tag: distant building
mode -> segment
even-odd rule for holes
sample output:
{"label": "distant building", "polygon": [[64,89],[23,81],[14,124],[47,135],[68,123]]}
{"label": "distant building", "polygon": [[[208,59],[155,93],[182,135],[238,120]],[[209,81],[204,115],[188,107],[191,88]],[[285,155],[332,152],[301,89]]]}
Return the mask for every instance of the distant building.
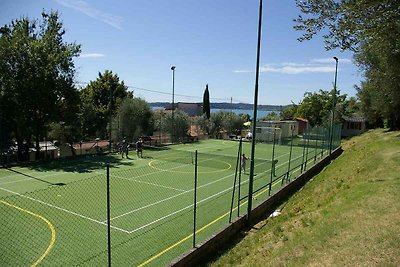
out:
{"label": "distant building", "polygon": [[360,117],[345,117],[343,118],[342,131],[342,137],[349,137],[357,135],[362,133],[366,131],[366,121],[364,118]]}
{"label": "distant building", "polygon": [[[292,130],[293,132],[294,137],[295,136],[299,134],[299,123],[296,121],[257,121],[256,128],[257,132],[261,133],[259,134],[266,133],[271,130],[267,129],[279,128],[280,133],[279,133],[281,138],[287,138],[292,136]],[[257,135],[256,133],[256,138],[258,138]]]}
{"label": "distant building", "polygon": [[[197,116],[201,116],[203,113],[203,111],[202,104],[198,103],[193,103],[179,102],[174,104],[175,108],[175,109],[179,109],[183,111],[191,117]],[[170,104],[165,107],[165,110],[172,110],[172,104]]]}
{"label": "distant building", "polygon": [[36,149],[35,147],[29,149],[29,161],[33,161],[41,159],[54,159],[59,157],[59,148],[51,141],[43,141],[39,142],[39,150],[40,148],[39,158],[37,158]]}
{"label": "distant building", "polygon": [[303,134],[307,128],[308,126],[308,121],[307,119],[299,118],[294,119],[298,122],[298,134]]}

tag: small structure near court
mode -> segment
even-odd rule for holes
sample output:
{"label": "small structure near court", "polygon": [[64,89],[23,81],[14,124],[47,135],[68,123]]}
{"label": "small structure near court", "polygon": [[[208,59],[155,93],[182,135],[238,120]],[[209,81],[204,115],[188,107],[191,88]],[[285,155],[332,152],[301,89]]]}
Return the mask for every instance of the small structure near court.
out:
{"label": "small structure near court", "polygon": [[298,132],[299,128],[299,125],[297,121],[258,121],[256,125],[256,140],[264,142],[272,142],[274,139],[280,143],[280,140],[288,138],[291,138],[291,135],[296,136],[300,133]]}
{"label": "small structure near court", "polygon": [[97,154],[102,153],[108,151],[109,144],[109,140],[96,140],[92,141],[89,141],[81,142],[70,144],[64,144],[60,145],[60,157],[68,157],[82,155]]}
{"label": "small structure near court", "polygon": [[342,128],[342,137],[349,137],[357,135],[362,133],[366,131],[366,121],[364,118],[360,117],[343,117],[344,123],[343,121]]}

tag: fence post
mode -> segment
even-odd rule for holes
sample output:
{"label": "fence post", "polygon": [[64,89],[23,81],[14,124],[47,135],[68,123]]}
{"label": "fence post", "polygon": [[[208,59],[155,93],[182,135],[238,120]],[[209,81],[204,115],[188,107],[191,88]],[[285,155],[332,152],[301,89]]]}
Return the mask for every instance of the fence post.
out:
{"label": "fence post", "polygon": [[237,211],[237,217],[241,216],[240,215],[240,208],[241,192],[241,161],[242,149],[242,145],[241,143],[239,150],[239,159],[238,157],[239,165],[239,175],[238,183],[239,185],[238,190],[238,194]]}
{"label": "fence post", "polygon": [[[235,191],[237,178],[239,164],[240,164],[241,152],[242,138],[240,138],[239,146],[238,148],[237,159],[235,173],[233,188],[232,193],[231,203],[229,219],[229,223],[231,223],[233,208],[234,199],[235,195]],[[239,189],[240,187],[240,182],[239,184]],[[239,204],[238,207],[239,209]],[[240,196],[239,197],[240,199]]]}
{"label": "fence post", "polygon": [[275,158],[274,160],[275,154],[275,148],[276,128],[274,128],[273,141],[272,157],[271,172],[270,178],[269,191],[269,197],[271,194],[273,179],[273,175],[274,177],[276,176],[275,172],[276,168]]}
{"label": "fence post", "polygon": [[105,176],[107,176],[106,181],[107,179],[107,217],[108,243],[108,266],[110,267],[111,265],[111,236],[110,217],[110,185],[109,181],[110,175],[110,165],[111,164],[107,163],[106,171],[107,175]]}
{"label": "fence post", "polygon": [[[290,181],[289,175],[290,175],[291,160],[292,156],[293,139],[294,132],[294,128],[292,127],[291,141],[290,148],[289,158],[288,165],[288,169],[286,175],[286,181]],[[282,186],[285,178],[285,175],[282,179]]]}
{"label": "fence post", "polygon": [[306,144],[305,140],[306,134],[306,129],[305,132],[303,134],[303,145],[302,158],[301,169],[301,173],[303,173],[304,167],[305,158]]}
{"label": "fence post", "polygon": [[194,201],[193,226],[193,248],[195,248],[196,240],[196,219],[197,201],[197,161],[198,153],[196,149],[195,154],[195,158],[194,181]]}
{"label": "fence post", "polygon": [[314,158],[314,165],[316,162],[317,153],[319,134],[319,129],[318,127],[314,127],[315,131],[315,143]]}
{"label": "fence post", "polygon": [[304,167],[304,171],[306,170],[308,161],[308,153],[309,147],[310,133],[309,135],[310,130],[308,128],[306,129],[307,135],[305,136],[309,137],[307,139],[306,151],[306,155]]}

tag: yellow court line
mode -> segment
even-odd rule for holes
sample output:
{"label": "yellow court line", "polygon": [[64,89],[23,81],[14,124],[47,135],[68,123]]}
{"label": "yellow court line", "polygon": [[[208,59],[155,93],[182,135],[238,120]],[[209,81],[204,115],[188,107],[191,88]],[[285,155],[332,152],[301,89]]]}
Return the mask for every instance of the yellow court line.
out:
{"label": "yellow court line", "polygon": [[[147,260],[139,265],[137,266],[140,267],[144,266],[146,265],[174,248],[182,243],[186,241],[194,235],[192,233],[181,240],[169,247],[152,257]],[[229,211],[209,223],[196,231],[195,234],[199,233],[213,224],[230,214],[230,211]],[[267,189],[265,189],[260,192],[253,197],[257,197],[267,191]],[[241,204],[240,203],[240,207],[246,204],[249,201],[246,201]],[[280,182],[276,181],[272,186],[274,186]],[[237,207],[236,206],[233,210],[233,211],[237,209]]]}
{"label": "yellow court line", "polygon": [[46,250],[41,256],[38,260],[31,265],[33,267],[38,265],[48,254],[54,245],[56,236],[54,226],[51,224],[52,223],[42,216],[14,205],[7,202],[3,201],[0,200],[1,204],[2,202],[3,204],[16,209],[23,212],[27,213],[45,222],[49,228],[51,232],[51,240],[49,245]]}

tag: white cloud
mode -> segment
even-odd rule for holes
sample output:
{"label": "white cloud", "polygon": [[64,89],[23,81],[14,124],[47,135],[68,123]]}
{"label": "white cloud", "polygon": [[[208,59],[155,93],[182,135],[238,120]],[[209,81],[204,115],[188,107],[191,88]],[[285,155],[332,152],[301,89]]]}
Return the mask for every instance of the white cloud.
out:
{"label": "white cloud", "polygon": [[335,66],[321,66],[305,65],[301,64],[299,65],[293,64],[295,65],[288,64],[287,65],[277,66],[273,66],[267,65],[260,67],[260,72],[269,72],[276,73],[291,74],[312,73],[327,73],[334,72],[335,70]]}
{"label": "white cloud", "polygon": [[99,53],[84,53],[79,56],[82,58],[96,58],[103,57],[106,55]]}
{"label": "white cloud", "polygon": [[[327,64],[331,63],[335,64],[335,60],[332,58],[319,58],[315,59],[312,59],[311,62],[314,63],[324,63],[322,64],[329,63]],[[345,58],[339,58],[339,63],[352,63],[351,59]]]}
{"label": "white cloud", "polygon": [[234,73],[251,73],[254,71],[246,70],[234,70]]}
{"label": "white cloud", "polygon": [[[274,73],[289,74],[293,75],[297,74],[316,73],[334,73],[336,66],[335,62],[333,58],[319,58],[317,59],[313,59],[308,62],[303,63],[292,62],[274,63],[266,64],[260,67],[260,73]],[[246,70],[234,70],[234,73],[254,73],[254,71]],[[351,63],[351,60],[347,58],[339,59],[339,63]]]}
{"label": "white cloud", "polygon": [[83,13],[88,16],[90,17],[106,23],[117,29],[121,29],[122,17],[104,12],[93,7],[89,5],[90,4],[85,1],[79,0],[57,0],[55,1],[62,5],[76,10]]}

